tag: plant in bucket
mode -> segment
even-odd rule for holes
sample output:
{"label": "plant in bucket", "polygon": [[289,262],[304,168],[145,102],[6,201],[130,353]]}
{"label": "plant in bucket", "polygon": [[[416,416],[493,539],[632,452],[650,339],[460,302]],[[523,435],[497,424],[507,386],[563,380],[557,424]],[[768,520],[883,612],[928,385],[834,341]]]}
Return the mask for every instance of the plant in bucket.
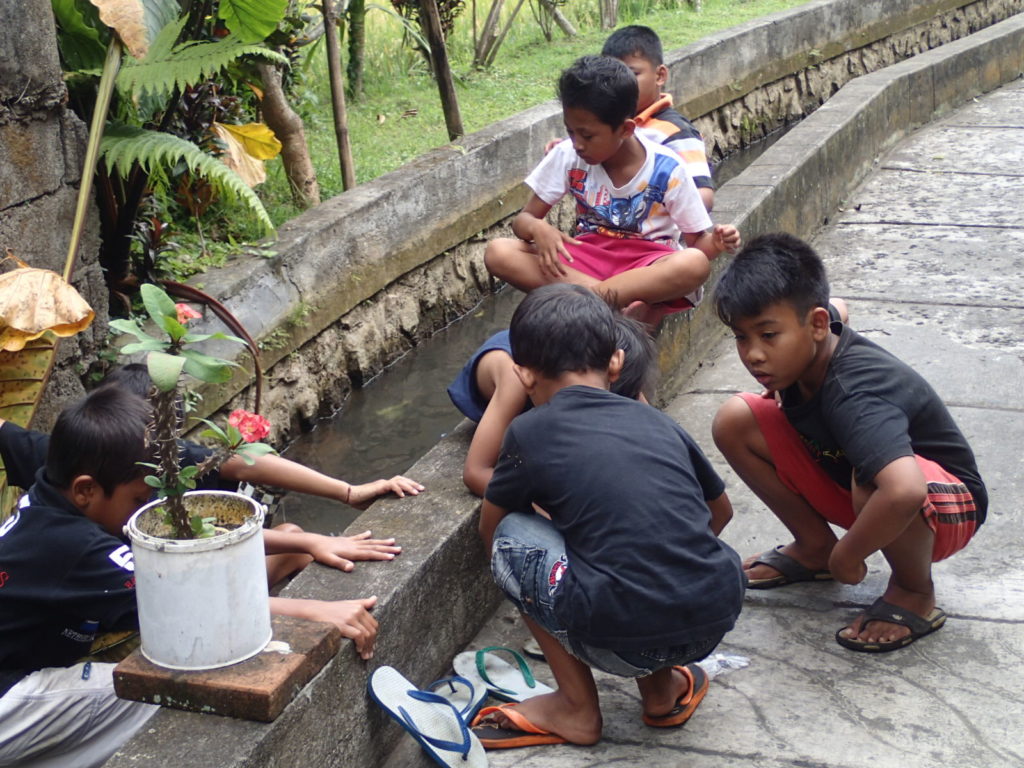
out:
{"label": "plant in bucket", "polygon": [[188,321],[200,315],[185,304],[176,304],[160,287],[147,283],[140,288],[145,310],[162,337],[149,334],[133,320],[113,320],[110,328],[138,339],[122,348],[122,354],[147,353],[147,368],[153,383],[150,434],[157,462],[146,482],[157,491],[158,499],[140,508],[125,526],[133,551],[142,654],[153,663],[170,669],[199,670],[230,665],[260,653],[272,636],[262,536],[264,507],[250,497],[235,492],[194,490],[199,479],[216,469],[233,454],[249,461],[274,449],[258,441],[269,433],[269,423],[261,416],[239,410],[232,413],[225,429],[209,421],[201,435],[219,444],[216,450],[200,463],[182,467],[180,448],[184,422],[180,393],[188,377],[212,384],[230,379],[233,364],[196,350],[193,345],[212,339],[242,341],[222,333],[202,334],[189,332]]}

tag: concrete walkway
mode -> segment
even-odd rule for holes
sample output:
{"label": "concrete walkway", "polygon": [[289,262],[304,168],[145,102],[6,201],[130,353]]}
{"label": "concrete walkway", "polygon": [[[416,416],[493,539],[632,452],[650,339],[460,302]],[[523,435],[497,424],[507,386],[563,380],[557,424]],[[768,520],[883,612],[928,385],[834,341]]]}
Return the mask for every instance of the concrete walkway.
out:
{"label": "concrete walkway", "polygon": [[[989,519],[966,550],[934,568],[939,602],[951,618],[940,632],[896,653],[874,656],[846,652],[833,641],[834,631],[882,592],[889,571],[878,554],[872,558],[868,577],[860,586],[799,585],[780,590],[748,593],[743,616],[720,650],[749,657],[751,666],[719,676],[694,719],[681,730],[658,731],[643,726],[634,684],[599,674],[605,725],[603,740],[595,747],[543,747],[490,753],[490,765],[501,768],[628,766],[747,767],[796,766],[926,768],[947,765],[990,768],[1024,765],[1024,555],[1020,446],[1024,445],[1024,192],[1024,80],[1016,80],[918,132],[891,151],[813,243],[828,262],[834,293],[849,300],[853,326],[921,371],[943,397],[974,448],[991,496]],[[737,515],[724,536],[743,556],[789,540],[784,529],[728,468],[710,441],[710,421],[718,405],[734,392],[758,388],[740,364],[729,339],[722,338],[687,389],[665,409],[697,438],[725,478]],[[508,609],[503,609],[471,646],[521,642],[526,632]]]}

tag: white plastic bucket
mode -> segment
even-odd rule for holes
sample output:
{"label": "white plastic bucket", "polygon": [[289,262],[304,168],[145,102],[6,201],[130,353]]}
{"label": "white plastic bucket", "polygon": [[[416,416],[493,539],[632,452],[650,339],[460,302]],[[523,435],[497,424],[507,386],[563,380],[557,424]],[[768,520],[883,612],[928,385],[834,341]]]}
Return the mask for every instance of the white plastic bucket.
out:
{"label": "white plastic bucket", "polygon": [[272,635],[262,529],[264,507],[251,498],[238,493],[219,491],[195,491],[186,494],[186,499],[211,494],[238,498],[236,503],[248,505],[251,512],[240,527],[210,538],[189,540],[166,539],[144,532],[145,520],[159,513],[146,514],[161,505],[162,501],[151,502],[136,512],[124,527],[132,543],[142,652],[147,659],[162,667],[180,670],[203,670],[230,665],[254,656],[266,646]]}

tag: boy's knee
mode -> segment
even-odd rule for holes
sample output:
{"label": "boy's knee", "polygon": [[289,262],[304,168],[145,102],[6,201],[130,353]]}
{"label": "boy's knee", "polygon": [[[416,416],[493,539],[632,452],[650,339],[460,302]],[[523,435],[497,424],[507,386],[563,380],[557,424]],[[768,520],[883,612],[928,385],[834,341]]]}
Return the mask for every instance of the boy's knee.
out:
{"label": "boy's knee", "polygon": [[740,396],[732,396],[719,407],[712,424],[712,437],[717,447],[725,454],[730,447],[735,445],[738,439],[752,428],[757,428],[756,421],[750,408]]}
{"label": "boy's knee", "polygon": [[484,262],[486,269],[493,274],[502,271],[503,266],[508,262],[510,255],[519,250],[519,241],[509,238],[497,238],[489,241],[485,247]]}
{"label": "boy's knee", "polygon": [[671,261],[674,268],[673,274],[680,288],[688,292],[695,289],[706,282],[710,276],[711,264],[707,257],[701,252],[695,249],[688,249],[675,254]]}
{"label": "boy's knee", "polygon": [[273,527],[273,530],[288,533],[303,533],[304,531],[299,525],[292,523],[284,523]]}

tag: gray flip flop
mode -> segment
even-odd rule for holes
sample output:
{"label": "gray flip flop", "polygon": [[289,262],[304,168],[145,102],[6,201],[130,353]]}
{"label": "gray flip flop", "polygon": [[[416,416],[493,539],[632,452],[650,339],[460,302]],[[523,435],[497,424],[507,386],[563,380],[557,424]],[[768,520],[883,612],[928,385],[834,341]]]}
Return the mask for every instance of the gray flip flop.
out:
{"label": "gray flip flop", "polygon": [[833,575],[826,569],[814,570],[806,567],[793,558],[781,552],[782,544],[771,550],[761,553],[752,565],[762,564],[779,571],[779,575],[768,579],[748,580],[748,589],[770,589],[802,582],[832,581]]}

